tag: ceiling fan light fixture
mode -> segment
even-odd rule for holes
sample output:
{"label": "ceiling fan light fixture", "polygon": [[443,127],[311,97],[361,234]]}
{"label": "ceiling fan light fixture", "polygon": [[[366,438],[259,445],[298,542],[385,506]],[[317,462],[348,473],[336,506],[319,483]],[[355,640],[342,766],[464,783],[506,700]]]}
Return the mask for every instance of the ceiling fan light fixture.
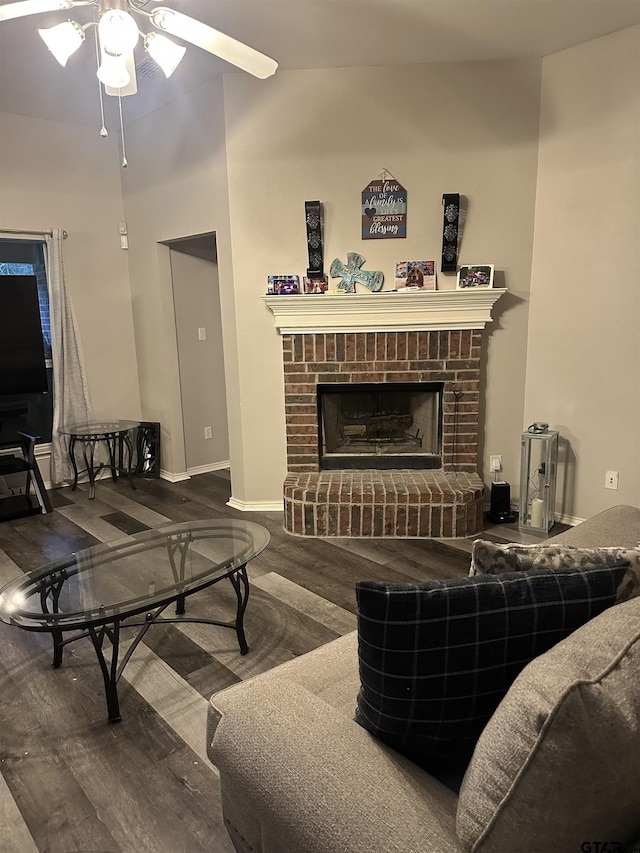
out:
{"label": "ceiling fan light fixture", "polygon": [[127,68],[126,56],[122,55],[113,55],[106,52],[102,51],[101,63],[97,73],[98,78],[105,86],[115,90],[123,89],[127,87],[131,81],[131,77]]}
{"label": "ceiling fan light fixture", "polygon": [[114,56],[119,56],[131,52],[138,42],[139,34],[136,22],[129,13],[118,9],[109,9],[101,15],[98,25],[98,32],[101,46],[104,51]]}
{"label": "ceiling fan light fixture", "polygon": [[176,44],[161,34],[154,33],[150,33],[145,36],[144,46],[146,50],[149,54],[161,68],[167,78],[171,76],[183,58],[186,52],[186,48]]}
{"label": "ceiling fan light fixture", "polygon": [[81,26],[75,21],[67,21],[52,27],[38,30],[39,34],[49,50],[60,64],[64,67],[71,55],[77,51],[85,40],[85,33]]}

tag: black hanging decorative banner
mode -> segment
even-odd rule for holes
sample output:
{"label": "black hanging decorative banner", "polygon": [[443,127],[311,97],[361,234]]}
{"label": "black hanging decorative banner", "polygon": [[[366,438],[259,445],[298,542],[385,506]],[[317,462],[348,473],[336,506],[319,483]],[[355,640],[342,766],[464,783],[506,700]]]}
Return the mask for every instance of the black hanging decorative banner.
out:
{"label": "black hanging decorative banner", "polygon": [[407,191],[391,174],[384,169],[379,178],[372,180],[362,192],[361,199],[361,209],[362,239],[406,238]]}
{"label": "black hanging decorative banner", "polygon": [[459,225],[460,203],[460,195],[456,193],[442,195],[442,202],[444,210],[443,219],[443,230],[442,249],[441,268],[442,272],[455,272],[457,268]]}
{"label": "black hanging decorative banner", "polygon": [[323,259],[322,210],[322,205],[320,201],[305,201],[305,207],[306,227],[307,239],[308,257],[309,265],[307,271],[307,278],[314,279],[322,279],[324,276]]}

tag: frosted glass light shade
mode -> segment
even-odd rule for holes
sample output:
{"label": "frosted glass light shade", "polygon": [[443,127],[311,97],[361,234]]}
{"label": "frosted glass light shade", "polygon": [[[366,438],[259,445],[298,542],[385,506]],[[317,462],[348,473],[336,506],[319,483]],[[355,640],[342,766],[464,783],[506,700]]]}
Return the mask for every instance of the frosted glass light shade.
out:
{"label": "frosted glass light shade", "polygon": [[68,59],[84,43],[85,35],[83,29],[79,24],[73,21],[67,21],[46,29],[39,29],[38,32],[50,51],[56,59],[62,66],[66,66]]}
{"label": "frosted glass light shade", "polygon": [[101,15],[98,26],[98,30],[101,47],[106,53],[117,56],[131,52],[137,44],[139,33],[137,24],[129,13],[116,9],[109,9]]}
{"label": "frosted glass light shade", "polygon": [[110,96],[121,97],[135,95],[137,92],[137,77],[135,64],[134,51],[118,58],[123,61],[130,78],[130,82],[121,88],[105,85],[105,94]]}
{"label": "frosted glass light shade", "polygon": [[145,36],[145,49],[162,69],[166,77],[169,78],[183,58],[186,52],[186,48],[178,45],[160,34],[152,33]]}
{"label": "frosted glass light shade", "polygon": [[97,72],[98,79],[105,85],[113,89],[120,89],[126,87],[130,83],[131,78],[126,65],[126,58],[123,56],[114,56],[103,51],[100,66]]}

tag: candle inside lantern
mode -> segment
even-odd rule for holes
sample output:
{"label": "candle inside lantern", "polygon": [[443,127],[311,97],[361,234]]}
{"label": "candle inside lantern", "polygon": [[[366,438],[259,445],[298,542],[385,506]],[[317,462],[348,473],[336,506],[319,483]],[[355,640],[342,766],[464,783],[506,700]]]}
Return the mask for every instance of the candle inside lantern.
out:
{"label": "candle inside lantern", "polygon": [[531,526],[539,528],[543,526],[544,508],[544,501],[538,497],[531,500]]}

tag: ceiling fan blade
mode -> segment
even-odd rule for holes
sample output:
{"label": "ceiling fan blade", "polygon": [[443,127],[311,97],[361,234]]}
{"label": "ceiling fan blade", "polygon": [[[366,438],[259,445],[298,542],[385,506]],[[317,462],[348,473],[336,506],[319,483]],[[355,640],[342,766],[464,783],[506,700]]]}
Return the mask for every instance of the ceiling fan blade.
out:
{"label": "ceiling fan blade", "polygon": [[21,0],[18,2],[10,3],[0,6],[0,21],[51,11],[72,9],[76,4],[73,0]]}
{"label": "ceiling fan blade", "polygon": [[161,6],[152,10],[150,14],[153,25],[161,30],[202,48],[224,60],[259,78],[264,79],[274,74],[278,66],[276,61],[243,43],[195,19],[166,7]]}

